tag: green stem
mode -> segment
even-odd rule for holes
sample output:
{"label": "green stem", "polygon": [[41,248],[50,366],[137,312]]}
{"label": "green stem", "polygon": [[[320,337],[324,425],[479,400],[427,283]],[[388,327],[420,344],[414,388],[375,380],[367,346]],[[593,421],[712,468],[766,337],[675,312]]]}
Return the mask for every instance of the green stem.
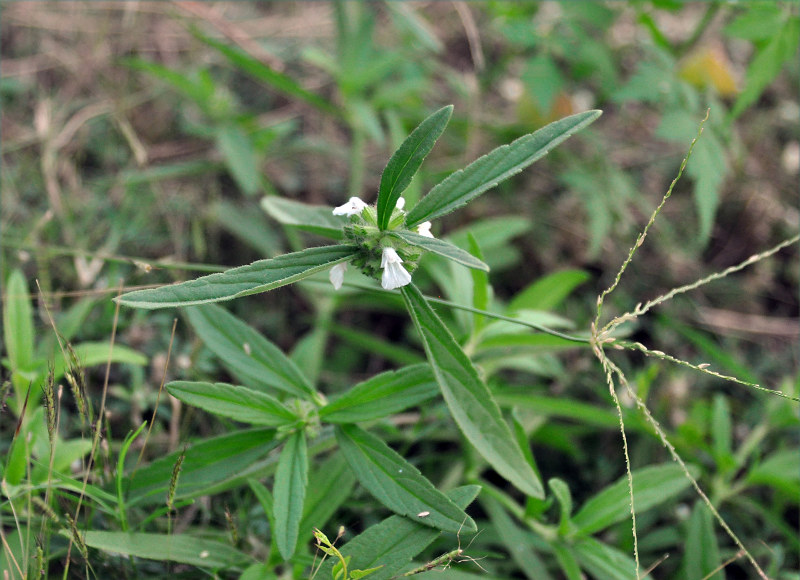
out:
{"label": "green stem", "polygon": [[[492,312],[454,303],[447,300],[424,296],[425,300],[430,303],[440,304],[446,306],[456,309],[482,315],[491,318],[508,322],[533,329],[543,333],[558,337],[573,342],[583,344],[589,344],[592,340],[588,337],[583,337],[568,335],[538,324],[526,322],[515,318],[502,315]],[[346,286],[363,290],[389,294],[395,294],[395,291],[380,289],[370,286],[353,283],[345,283]]]}

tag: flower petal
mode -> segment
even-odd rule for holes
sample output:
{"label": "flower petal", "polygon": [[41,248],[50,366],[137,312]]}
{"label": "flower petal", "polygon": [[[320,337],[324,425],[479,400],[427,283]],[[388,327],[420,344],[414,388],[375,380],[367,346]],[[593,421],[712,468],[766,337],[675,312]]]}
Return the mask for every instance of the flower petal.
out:
{"label": "flower petal", "polygon": [[360,213],[367,205],[364,201],[357,197],[351,197],[346,203],[333,209],[333,215],[340,215],[351,216]]}
{"label": "flower petal", "polygon": [[390,290],[404,286],[411,282],[411,276],[405,268],[400,263],[389,263],[384,270],[381,281],[382,287],[387,290]]}
{"label": "flower petal", "polygon": [[401,196],[402,197],[399,197],[395,206],[397,210],[401,210],[404,208],[406,200]]}
{"label": "flower petal", "polygon": [[432,224],[429,220],[422,223],[417,227],[417,234],[427,237],[434,238],[433,234],[431,232],[431,228]]}
{"label": "flower petal", "polygon": [[347,262],[343,262],[333,266],[329,273],[329,278],[336,291],[342,287],[344,274],[347,269]]}
{"label": "flower petal", "polygon": [[404,286],[411,282],[411,275],[402,265],[403,260],[392,247],[383,248],[381,266],[384,270],[381,280],[381,284],[384,289],[390,290]]}

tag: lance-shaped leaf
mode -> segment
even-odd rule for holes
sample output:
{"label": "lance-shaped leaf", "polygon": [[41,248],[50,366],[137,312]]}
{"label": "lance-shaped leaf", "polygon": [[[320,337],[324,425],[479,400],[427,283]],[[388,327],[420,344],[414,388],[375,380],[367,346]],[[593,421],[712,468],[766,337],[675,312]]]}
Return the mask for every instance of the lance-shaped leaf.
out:
{"label": "lance-shaped leaf", "polygon": [[237,485],[235,475],[245,470],[272,451],[276,445],[274,428],[257,428],[238,431],[220,436],[191,443],[189,447],[158,458],[148,465],[140,468],[130,475],[127,482],[128,494],[128,505],[162,503],[169,488],[176,463],[183,458],[175,496],[176,500],[208,494]]}
{"label": "lance-shaped leaf", "polygon": [[592,110],[567,117],[546,126],[533,133],[522,137],[509,144],[501,146],[475,161],[467,167],[452,174],[432,189],[407,215],[406,224],[409,228],[444,215],[464,205],[474,198],[521,171],[526,167],[544,156],[552,149],[578,131],[589,125],[601,115],[601,110]]}
{"label": "lance-shaped leaf", "polygon": [[[178,562],[205,569],[221,569],[241,567],[254,562],[252,557],[234,548],[227,543],[183,534],[163,534],[96,531],[82,532],[82,538],[87,546],[111,553],[153,560]],[[70,532],[62,531],[62,535],[68,536]]]}
{"label": "lance-shaped leaf", "polygon": [[406,139],[392,156],[382,174],[377,201],[377,215],[379,228],[384,231],[387,227],[392,213],[401,194],[408,186],[414,175],[443,132],[449,121],[454,107],[450,105],[438,110],[423,121]]}
{"label": "lance-shaped leaf", "polygon": [[260,391],[276,388],[296,396],[306,398],[314,393],[314,389],[295,363],[276,346],[251,327],[219,306],[212,304],[188,308],[185,312],[192,326],[208,348],[214,352],[228,369],[240,380]]}
{"label": "lance-shaped leaf", "polygon": [[188,404],[205,410],[211,413],[231,418],[244,423],[276,427],[292,423],[297,419],[294,413],[273,397],[265,393],[244,387],[221,383],[175,381],[167,384],[166,388],[171,395]]}
{"label": "lance-shaped leaf", "polygon": [[302,431],[294,433],[287,441],[281,453],[276,473],[273,493],[274,499],[275,538],[278,549],[285,560],[290,559],[296,548],[300,523],[302,518],[304,502],[308,480],[308,457],[306,440]]}
{"label": "lance-shaped leaf", "polygon": [[439,389],[428,364],[419,364],[380,374],[357,385],[319,411],[320,418],[327,422],[338,423],[354,423],[368,421],[388,416],[425,401],[438,395]]}
{"label": "lance-shaped leaf", "polygon": [[525,458],[503,417],[490,391],[467,356],[413,283],[401,289],[409,311],[422,338],[425,350],[445,400],[454,419],[465,436],[494,469],[521,491],[533,497],[544,498],[544,491],[541,482]]}
{"label": "lance-shaped leaf", "polygon": [[338,240],[343,237],[342,227],[348,223],[347,219],[343,216],[334,216],[332,212],[333,208],[328,206],[314,205],[307,204],[275,196],[270,196],[262,198],[261,205],[266,213],[281,224],[290,226],[322,236]]}
{"label": "lance-shaped leaf", "polygon": [[[576,535],[581,536],[593,534],[617,522],[631,517],[630,495],[627,477],[622,477],[585,502],[572,519]],[[680,465],[673,464],[665,464],[646,467],[632,472],[634,492],[634,505],[637,515],[679,494],[691,484]],[[697,470],[691,465],[689,470],[696,477]]]}
{"label": "lance-shaped leaf", "polygon": [[379,439],[355,425],[350,424],[336,427],[336,438],[342,452],[362,485],[379,501],[394,512],[412,519],[424,525],[447,531],[456,532],[463,530],[470,532],[477,530],[475,522],[451,500],[441,492],[413,466]]}
{"label": "lance-shaped leaf", "polygon": [[[410,561],[440,536],[440,532],[401,516],[393,515],[363,532],[345,544],[340,551],[344,557],[351,559],[348,568],[364,570],[379,567],[381,568],[369,576],[369,580],[388,580],[396,577],[408,565]],[[479,486],[472,485],[457,488],[448,492],[447,497],[454,501],[460,508],[465,509],[474,499],[480,490]],[[329,578],[336,559],[328,558],[319,568],[317,578]]]}
{"label": "lance-shaped leaf", "polygon": [[294,282],[312,275],[351,258],[358,249],[353,245],[334,245],[312,248],[256,262],[219,273],[208,275],[189,281],[151,289],[129,292],[116,299],[123,305],[149,309],[193,305],[222,301],[268,291]]}
{"label": "lance-shaped leaf", "polygon": [[489,266],[479,259],[475,257],[468,252],[448,242],[437,238],[433,238],[407,231],[396,230],[391,232],[391,235],[400,239],[410,244],[424,249],[453,261],[474,269],[489,271]]}

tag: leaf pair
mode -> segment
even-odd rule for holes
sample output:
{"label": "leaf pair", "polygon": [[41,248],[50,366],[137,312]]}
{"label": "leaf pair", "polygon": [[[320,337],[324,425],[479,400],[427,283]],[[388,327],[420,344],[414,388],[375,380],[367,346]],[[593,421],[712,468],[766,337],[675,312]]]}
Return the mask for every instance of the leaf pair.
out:
{"label": "leaf pair", "polygon": [[[126,293],[116,300],[126,305],[150,309],[217,302],[268,291],[297,281],[351,259],[359,249],[354,245],[342,244],[332,246],[311,248],[169,286]],[[546,154],[553,148],[598,118],[602,111],[588,111],[564,118],[506,145],[497,148],[466,167],[452,174],[428,193],[405,217],[405,228],[413,228],[424,222],[447,214],[517,173]],[[417,127],[391,158],[382,176],[377,203],[378,222],[382,230],[386,228],[398,199],[443,131],[453,110],[447,106],[432,114]],[[297,205],[283,200],[265,203],[265,208],[279,220],[290,225],[309,228],[336,238],[335,220],[325,220],[318,209],[304,210]],[[407,242],[473,268],[488,269],[483,262],[451,244],[402,230],[393,230],[392,234]]]}

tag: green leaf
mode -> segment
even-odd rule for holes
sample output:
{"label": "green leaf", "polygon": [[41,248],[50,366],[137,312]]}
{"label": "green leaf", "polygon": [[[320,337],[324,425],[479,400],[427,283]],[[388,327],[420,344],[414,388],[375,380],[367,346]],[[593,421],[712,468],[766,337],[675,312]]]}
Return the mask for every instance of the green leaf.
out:
{"label": "green leaf", "polygon": [[304,502],[308,480],[308,458],[307,447],[304,432],[298,431],[288,438],[281,453],[276,473],[273,493],[274,497],[275,531],[276,541],[279,551],[285,560],[289,560],[294,553],[297,545],[299,528],[303,513]]}
{"label": "green leaf", "polygon": [[206,346],[213,352],[234,375],[248,385],[260,390],[277,389],[305,399],[314,394],[314,389],[295,363],[290,359],[276,346],[251,327],[219,306],[210,304],[205,306],[187,308],[186,313],[190,323]]}
{"label": "green leaf", "polygon": [[[576,534],[580,536],[589,535],[630,517],[630,498],[627,475],[604,489],[585,503],[572,520],[576,528]],[[663,464],[632,471],[634,490],[634,504],[637,515],[674,497],[691,485],[680,465],[670,464]]]}
{"label": "green leaf", "polygon": [[[221,569],[244,566],[253,562],[251,557],[225,543],[182,534],[129,533],[121,532],[87,531],[82,533],[83,541],[90,547],[102,550],[106,552],[161,561],[172,561],[208,569]],[[69,533],[65,531],[61,533],[68,537]]]}
{"label": "green leaf", "polygon": [[[260,428],[240,431],[193,443],[186,449],[175,498],[182,499],[208,494],[208,490],[219,483],[230,479],[270,452],[276,446],[273,429]],[[181,450],[160,458],[145,467],[141,467],[128,477],[129,507],[135,503],[163,503],[167,492],[174,465],[183,451]]]}
{"label": "green leaf", "polygon": [[800,492],[800,472],[797,468],[797,460],[800,450],[796,447],[778,451],[770,455],[749,471],[746,477],[746,482],[751,485],[756,484],[768,485],[780,490],[789,497],[797,497]]}
{"label": "green leaf", "polygon": [[245,423],[275,427],[293,423],[298,418],[279,401],[270,395],[244,387],[221,383],[174,381],[167,384],[166,388],[171,395],[190,405],[198,407],[211,413],[224,416]]}
{"label": "green leaf", "polygon": [[410,244],[421,248],[471,268],[488,271],[489,267],[485,263],[468,252],[450,243],[440,239],[425,236],[409,231],[396,230],[389,233],[392,235]]}
{"label": "green leaf", "polygon": [[330,519],[338,509],[349,497],[355,485],[356,477],[341,453],[337,452],[333,454],[310,474],[307,494],[304,507],[304,514],[299,529],[300,534],[310,534],[314,528],[322,528]]}
{"label": "green leaf", "polygon": [[592,538],[585,538],[572,546],[572,550],[582,567],[590,573],[590,577],[611,580],[629,580],[637,577],[635,561],[626,554]]}
{"label": "green leaf", "polygon": [[336,427],[336,437],[342,452],[362,485],[379,501],[394,512],[407,517],[424,525],[447,531],[456,532],[463,529],[471,533],[477,530],[475,522],[451,500],[435,488],[432,483],[413,466],[379,439],[355,425],[342,425]]}
{"label": "green leaf", "polygon": [[467,356],[413,283],[401,289],[409,311],[422,338],[426,353],[445,400],[453,417],[464,435],[495,470],[521,491],[533,497],[544,498],[544,492],[541,482],[525,459],[523,454],[505,421],[490,391]]}
{"label": "green leaf", "polygon": [[522,137],[509,144],[497,148],[474,162],[465,168],[454,173],[432,189],[406,216],[406,226],[410,228],[427,220],[431,220],[449,213],[519,172],[532,163],[544,156],[553,148],[578,131],[589,125],[601,115],[601,111],[594,110],[573,115],[552,123],[533,133]]}
{"label": "green leaf", "polygon": [[28,287],[23,274],[20,270],[14,269],[8,278],[5,290],[3,316],[4,341],[12,370],[29,370],[34,356],[34,341],[33,314]]}
{"label": "green leaf", "polygon": [[725,577],[720,570],[720,556],[712,516],[706,505],[698,500],[695,505],[688,523],[688,529],[685,541],[685,555],[684,559],[685,571],[684,578],[702,578],[706,580],[721,580]]}
{"label": "green leaf", "polygon": [[421,403],[439,394],[439,388],[428,364],[419,364],[380,374],[357,385],[319,411],[320,418],[327,422],[336,423],[356,423],[374,420],[394,414]]}
{"label": "green leaf", "polygon": [[501,545],[505,546],[520,569],[531,580],[547,580],[552,578],[545,565],[537,554],[535,549],[531,542],[530,533],[519,528],[498,501],[487,495],[479,500],[486,510],[497,534],[497,539]]}
{"label": "green leaf", "polygon": [[579,285],[589,279],[589,274],[581,270],[564,270],[547,275],[539,279],[515,295],[508,307],[508,312],[513,312],[524,309],[531,310],[551,310],[557,306]]}
{"label": "green leaf", "polygon": [[224,200],[212,204],[208,209],[207,215],[211,216],[225,230],[250,247],[257,251],[259,255],[270,257],[282,253],[282,242],[280,229],[266,227],[266,221],[261,213],[253,211],[252,203],[248,203],[248,199],[242,202],[236,202],[229,200]]}
{"label": "green leaf", "polygon": [[328,328],[330,332],[349,344],[364,352],[382,357],[398,365],[411,365],[426,361],[424,357],[417,351],[389,339],[383,339],[368,331],[362,331],[336,324],[330,324]]}
{"label": "green leaf", "polygon": [[350,259],[358,249],[354,246],[348,245],[336,245],[311,248],[270,259],[257,261],[247,265],[188,281],[152,289],[129,292],[116,299],[123,305],[148,309],[201,304],[222,301],[268,291],[291,283]]}
{"label": "green leaf", "polygon": [[454,107],[449,105],[435,112],[425,119],[406,139],[392,156],[383,172],[379,188],[377,203],[377,215],[379,228],[384,231],[388,226],[391,215],[402,192],[406,189],[425,158],[430,152],[448,124]]}
{"label": "green leaf", "polygon": [[[486,272],[478,269],[472,269],[470,273],[472,278],[473,285],[472,300],[472,307],[479,310],[489,310],[490,293],[491,289],[488,276]],[[469,232],[468,237],[470,253],[479,260],[483,261],[483,256],[477,239]],[[487,323],[487,319],[481,314],[473,313],[473,335],[476,335]]]}
{"label": "green leaf", "polygon": [[715,460],[722,471],[732,468],[735,463],[732,453],[732,424],[729,406],[727,396],[718,394],[714,397],[711,424],[712,446]]}
{"label": "green leaf", "polygon": [[569,530],[569,520],[573,507],[573,503],[569,487],[563,480],[556,478],[551,478],[548,482],[548,486],[560,505],[561,510],[560,514],[559,533],[562,536],[567,534]]}
{"label": "green leaf", "polygon": [[[407,518],[394,515],[371,527],[345,544],[340,550],[343,555],[350,558],[349,567],[357,569],[369,569],[380,566],[380,570],[370,577],[374,580],[388,580],[394,577],[408,565],[409,561],[420,553],[440,535],[439,531]],[[461,509],[465,509],[474,499],[480,490],[480,486],[464,486],[453,490],[445,494]],[[329,558],[320,568],[317,578],[330,578],[333,562]]]}
{"label": "green leaf", "polygon": [[213,84],[203,83],[201,78],[196,75],[190,75],[170,69],[160,64],[136,58],[130,58],[123,61],[125,65],[131,68],[149,73],[155,77],[170,84],[174,88],[179,91],[185,96],[194,101],[203,109],[209,109],[214,90]]}
{"label": "green leaf", "polygon": [[756,102],[765,89],[778,75],[788,60],[795,58],[800,40],[800,18],[790,16],[777,32],[773,33],[771,39],[762,50],[757,53],[750,63],[747,69],[744,90],[740,93],[729,114],[729,119],[734,120],[751,105]]}
{"label": "green leaf", "polygon": [[255,195],[261,188],[261,176],[258,159],[252,143],[247,134],[237,125],[233,123],[226,123],[216,128],[216,143],[225,161],[227,167],[235,181],[246,195]]}
{"label": "green leaf", "polygon": [[196,37],[216,49],[240,70],[248,74],[254,78],[288,95],[299,99],[327,113],[338,114],[338,110],[334,105],[318,95],[303,88],[292,78],[275,70],[262,61],[235,47],[220,42],[201,34],[197,33]]}
{"label": "green leaf", "polygon": [[343,216],[336,216],[332,215],[333,207],[307,204],[288,199],[270,195],[261,200],[261,205],[266,213],[281,224],[295,227],[299,229],[336,240],[343,239],[342,227],[347,224],[347,219]]}

